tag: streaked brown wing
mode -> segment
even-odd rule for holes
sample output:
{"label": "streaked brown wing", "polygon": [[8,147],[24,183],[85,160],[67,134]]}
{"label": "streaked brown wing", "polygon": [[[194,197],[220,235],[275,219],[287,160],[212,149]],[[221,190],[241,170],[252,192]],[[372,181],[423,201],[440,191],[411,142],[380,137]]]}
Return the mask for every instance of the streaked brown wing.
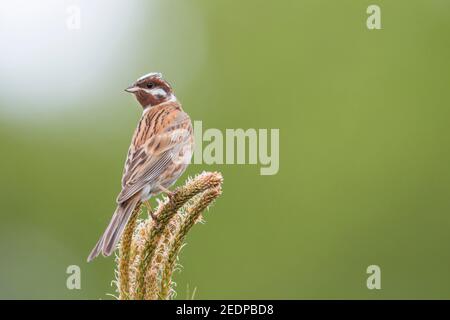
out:
{"label": "streaked brown wing", "polygon": [[[192,130],[191,122],[188,115],[178,108],[156,110],[152,113],[144,114],[133,139],[133,143],[129,151],[122,180],[122,189],[117,199],[117,203],[122,203],[138,192],[147,185],[157,187],[156,183],[159,177],[173,161],[173,156],[178,154],[181,148],[189,141]],[[147,126],[141,126],[141,123],[147,123]],[[150,119],[143,118],[148,116]]]}

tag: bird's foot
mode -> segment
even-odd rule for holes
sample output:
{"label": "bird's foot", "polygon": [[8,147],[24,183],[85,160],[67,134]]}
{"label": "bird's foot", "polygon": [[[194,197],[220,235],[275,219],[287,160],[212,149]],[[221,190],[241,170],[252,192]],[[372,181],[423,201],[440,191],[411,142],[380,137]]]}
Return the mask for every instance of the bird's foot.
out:
{"label": "bird's foot", "polygon": [[166,188],[160,185],[159,188],[160,190],[166,194],[169,198],[169,200],[172,200],[175,194],[175,192],[173,192]]}
{"label": "bird's foot", "polygon": [[144,201],[144,204],[150,217],[155,221],[156,220],[156,216],[153,211],[151,207],[150,203],[147,199],[147,201]]}

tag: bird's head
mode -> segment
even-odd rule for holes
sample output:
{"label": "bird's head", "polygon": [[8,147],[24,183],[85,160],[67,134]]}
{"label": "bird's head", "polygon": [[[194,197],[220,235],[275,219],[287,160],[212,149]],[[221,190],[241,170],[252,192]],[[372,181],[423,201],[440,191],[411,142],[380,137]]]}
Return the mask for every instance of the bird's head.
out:
{"label": "bird's head", "polygon": [[141,77],[134,83],[125,90],[126,91],[134,94],[139,102],[143,108],[154,106],[165,102],[170,101],[175,99],[172,89],[169,83],[163,79],[161,73],[150,73]]}

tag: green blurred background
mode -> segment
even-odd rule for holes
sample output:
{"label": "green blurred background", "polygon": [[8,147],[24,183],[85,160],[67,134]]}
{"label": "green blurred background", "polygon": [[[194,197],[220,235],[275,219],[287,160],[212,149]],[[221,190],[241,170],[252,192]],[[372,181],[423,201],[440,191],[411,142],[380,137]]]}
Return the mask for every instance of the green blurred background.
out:
{"label": "green blurred background", "polygon": [[[196,299],[231,298],[358,298],[450,298],[450,150],[450,4],[447,0],[347,1],[289,0],[264,2],[255,0],[129,1],[7,1],[0,3],[0,182],[0,298],[111,299],[105,293],[113,293],[113,258],[100,258],[87,265],[86,257],[109,221],[120,186],[123,163],[132,133],[141,113],[136,101],[122,90],[138,77],[150,71],[162,71],[193,120],[203,120],[203,128],[280,128],[280,170],[276,176],[260,176],[258,165],[191,165],[181,180],[203,170],[220,170],[225,177],[224,194],[206,215],[207,224],[194,227],[181,254],[182,272],[176,274],[178,298],[186,298],[187,286],[197,289]],[[381,6],[382,30],[366,29],[366,9],[371,3]],[[366,289],[366,267],[373,264],[381,266],[381,290]],[[81,290],[66,289],[66,268],[70,265],[81,266]],[[81,10],[81,30],[67,29],[68,7],[74,5]]]}

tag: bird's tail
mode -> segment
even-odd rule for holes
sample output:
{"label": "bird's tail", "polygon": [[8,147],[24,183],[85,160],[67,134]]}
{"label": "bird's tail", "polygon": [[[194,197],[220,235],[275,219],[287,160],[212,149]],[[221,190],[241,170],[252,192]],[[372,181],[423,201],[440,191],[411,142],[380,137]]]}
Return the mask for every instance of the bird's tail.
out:
{"label": "bird's tail", "polygon": [[139,198],[140,197],[136,196],[118,205],[108,226],[103,234],[90,254],[87,260],[89,262],[91,261],[101,253],[105,256],[109,256],[115,249],[119,241],[124,229],[134,210],[139,202]]}

